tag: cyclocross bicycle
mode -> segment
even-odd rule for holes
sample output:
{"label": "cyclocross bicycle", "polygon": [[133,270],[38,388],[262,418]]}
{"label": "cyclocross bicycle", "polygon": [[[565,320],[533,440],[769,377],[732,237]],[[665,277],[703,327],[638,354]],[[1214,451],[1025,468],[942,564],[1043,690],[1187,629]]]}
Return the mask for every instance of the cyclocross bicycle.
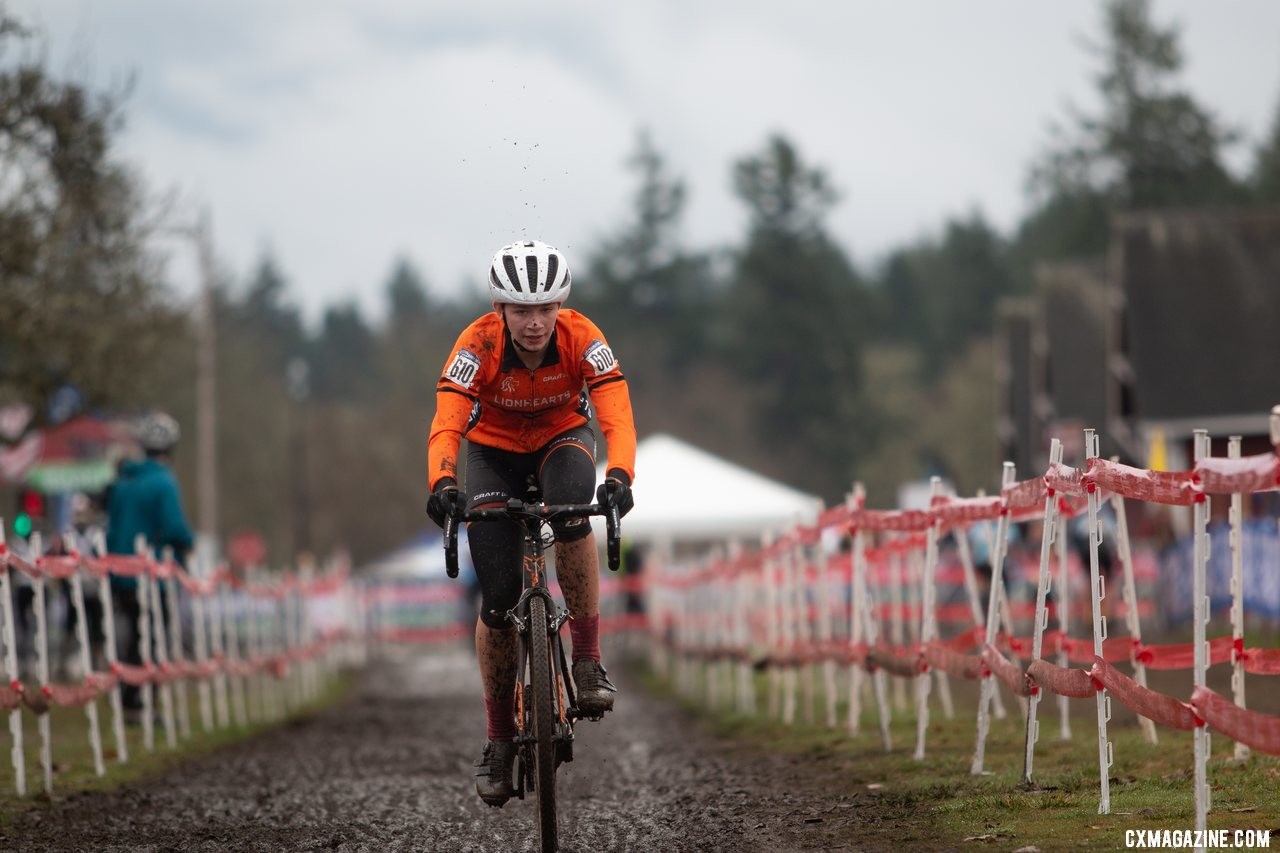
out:
{"label": "cyclocross bicycle", "polygon": [[515,521],[523,529],[523,590],[515,606],[505,615],[518,631],[518,665],[515,696],[518,753],[513,774],[516,796],[523,800],[528,789],[536,793],[538,829],[543,853],[558,850],[555,773],[559,764],[573,760],[573,722],[585,716],[579,712],[560,633],[570,614],[554,600],[547,585],[545,550],[555,542],[549,520],[605,516],[608,568],[616,572],[620,561],[620,520],[618,507],[605,504],[545,505],[535,484],[531,483],[525,499],[511,497],[504,508],[466,510],[445,516],[444,544],[448,577],[458,577],[457,524],[471,522]]}

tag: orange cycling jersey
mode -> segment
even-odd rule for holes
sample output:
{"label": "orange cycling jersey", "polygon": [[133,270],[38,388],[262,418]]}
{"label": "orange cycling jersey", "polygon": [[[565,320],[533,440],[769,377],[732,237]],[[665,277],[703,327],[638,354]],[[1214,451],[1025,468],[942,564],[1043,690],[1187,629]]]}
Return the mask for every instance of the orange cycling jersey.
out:
{"label": "orange cycling jersey", "polygon": [[501,317],[495,312],[480,317],[461,333],[437,383],[437,407],[428,443],[429,488],[434,490],[441,477],[457,477],[457,458],[463,436],[478,444],[515,452],[535,452],[559,434],[589,422],[593,402],[608,445],[608,468],[620,468],[634,479],[636,438],[627,384],[618,363],[599,329],[587,317],[573,310],[561,309],[541,364],[533,370],[523,365]]}

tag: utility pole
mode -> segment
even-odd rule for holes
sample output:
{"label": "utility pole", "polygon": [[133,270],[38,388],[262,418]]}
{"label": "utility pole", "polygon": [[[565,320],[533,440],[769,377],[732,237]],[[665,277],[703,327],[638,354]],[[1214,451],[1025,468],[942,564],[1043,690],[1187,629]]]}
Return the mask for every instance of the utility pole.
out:
{"label": "utility pole", "polygon": [[195,228],[201,289],[197,360],[197,459],[198,531],[211,548],[215,548],[218,531],[217,499],[216,372],[216,308],[214,294],[215,265],[213,254],[210,214],[206,208],[200,215]]}
{"label": "utility pole", "polygon": [[294,357],[288,364],[286,370],[286,390],[292,402],[291,457],[293,496],[293,508],[294,556],[309,552],[312,547],[311,540],[307,432],[308,428],[308,398],[310,394],[309,364],[302,357]]}

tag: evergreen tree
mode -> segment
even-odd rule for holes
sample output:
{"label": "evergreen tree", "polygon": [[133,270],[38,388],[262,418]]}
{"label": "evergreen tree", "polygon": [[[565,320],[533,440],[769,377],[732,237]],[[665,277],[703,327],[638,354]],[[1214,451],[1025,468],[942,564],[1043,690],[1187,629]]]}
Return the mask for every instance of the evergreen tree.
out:
{"label": "evergreen tree", "polygon": [[384,378],[378,358],[378,350],[373,331],[365,322],[354,302],[327,307],[322,318],[320,333],[312,347],[312,365],[313,387],[316,397],[323,400],[367,403],[385,397]]}
{"label": "evergreen tree", "polygon": [[1106,247],[1109,210],[1230,202],[1242,198],[1242,192],[1223,166],[1220,152],[1236,138],[1176,80],[1184,62],[1176,26],[1162,27],[1152,20],[1149,0],[1113,0],[1105,8],[1104,43],[1093,50],[1103,63],[1097,81],[1103,107],[1095,116],[1072,110],[1072,127],[1055,127],[1055,137],[1065,141],[1053,145],[1032,169],[1029,183],[1038,206],[1022,227],[1019,239],[1025,258],[1039,258],[1101,253]]}
{"label": "evergreen tree", "polygon": [[926,377],[936,376],[946,365],[947,361],[963,352],[974,338],[989,335],[997,302],[1015,291],[1015,279],[1004,241],[977,212],[968,219],[949,221],[941,241],[926,240],[892,253],[885,267],[881,285],[887,318],[881,339],[911,342],[922,352],[921,367]]}
{"label": "evergreen tree", "polygon": [[282,375],[290,360],[305,354],[308,344],[299,309],[287,300],[288,282],[277,261],[269,252],[260,258],[241,300],[224,303],[225,316],[218,323],[223,334],[242,345],[251,347],[260,359],[261,369],[266,373]]}
{"label": "evergreen tree", "polygon": [[[804,478],[806,486],[835,500],[849,488],[859,435],[860,351],[870,304],[862,284],[847,257],[825,232],[824,219],[838,196],[823,171],[805,164],[789,141],[776,136],[768,140],[764,150],[735,164],[734,189],[750,211],[747,242],[737,256],[723,311],[726,352],[741,381],[758,389],[756,430],[763,445],[775,447],[792,480]],[[777,436],[788,437],[781,446]]]}
{"label": "evergreen tree", "polygon": [[632,219],[614,236],[607,239],[590,255],[582,290],[575,289],[574,302],[603,329],[623,361],[631,383],[641,386],[664,379],[670,369],[679,369],[704,353],[706,340],[705,321],[710,294],[708,262],[705,256],[687,253],[679,244],[679,229],[687,194],[684,182],[670,175],[664,159],[647,133],[641,132],[628,166],[640,177],[634,197]]}
{"label": "evergreen tree", "polygon": [[1256,151],[1253,165],[1250,176],[1250,186],[1254,195],[1258,200],[1269,203],[1280,203],[1280,108],[1278,108],[1271,127],[1268,137]]}

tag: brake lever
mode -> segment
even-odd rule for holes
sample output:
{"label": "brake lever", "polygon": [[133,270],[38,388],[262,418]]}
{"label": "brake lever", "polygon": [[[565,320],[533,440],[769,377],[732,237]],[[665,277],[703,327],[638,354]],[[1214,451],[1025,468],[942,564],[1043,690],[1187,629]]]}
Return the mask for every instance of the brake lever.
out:
{"label": "brake lever", "polygon": [[607,508],[606,518],[607,538],[607,558],[609,569],[616,572],[620,566],[620,517],[618,508],[611,504]]}
{"label": "brake lever", "polygon": [[456,579],[459,573],[458,560],[457,531],[457,516],[451,512],[446,515],[444,522],[444,545],[447,576],[451,579]]}

